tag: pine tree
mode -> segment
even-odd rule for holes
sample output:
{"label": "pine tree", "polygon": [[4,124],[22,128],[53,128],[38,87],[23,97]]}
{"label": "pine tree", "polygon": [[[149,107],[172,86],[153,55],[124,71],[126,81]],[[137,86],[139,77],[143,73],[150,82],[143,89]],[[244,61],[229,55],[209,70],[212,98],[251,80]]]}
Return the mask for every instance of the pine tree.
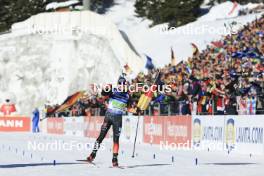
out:
{"label": "pine tree", "polygon": [[[69,0],[0,0],[0,32],[10,29],[11,25],[14,23],[18,22],[23,21],[33,15],[43,12],[45,12],[46,5],[52,2],[64,2]],[[91,0],[91,6],[92,10],[98,13],[105,13],[109,7],[110,7],[114,4],[114,0]],[[82,0],[78,1],[82,2]]]}
{"label": "pine tree", "polygon": [[135,12],[137,13],[138,17],[147,17],[148,11],[149,9],[147,5],[148,5],[148,1],[144,0],[137,0],[135,4],[135,8],[136,8]]}
{"label": "pine tree", "polygon": [[0,31],[3,31],[7,29],[8,23],[11,19],[12,18],[10,14],[10,10],[9,6],[12,4],[9,0],[1,0],[0,3],[0,8],[1,6],[0,11]]}
{"label": "pine tree", "polygon": [[[135,6],[137,15],[141,17],[144,17],[149,19],[153,21],[153,25],[168,22],[170,26],[174,26],[175,27],[183,25],[196,20],[201,14],[201,10],[200,7],[204,0],[136,0]],[[225,1],[230,1],[234,2],[235,1],[241,4],[246,4],[250,2],[257,3],[263,2],[263,0],[210,0],[208,5],[214,5],[218,3],[227,2]]]}
{"label": "pine tree", "polygon": [[204,0],[162,0],[164,1],[159,0],[137,0],[135,4],[136,12],[138,16],[145,17],[153,21],[153,25],[154,25],[162,23],[167,22],[172,26],[180,26],[193,21],[199,16],[200,12],[200,7]]}
{"label": "pine tree", "polygon": [[102,14],[106,12],[108,8],[112,6],[114,4],[114,0],[91,0],[91,10],[96,12],[100,14]]}
{"label": "pine tree", "polygon": [[6,0],[1,0],[0,3],[0,31],[4,31],[10,29],[10,28],[13,23],[22,21],[30,17],[31,16],[41,12],[45,11],[46,2],[47,3],[50,1],[34,0],[14,0],[10,1]]}

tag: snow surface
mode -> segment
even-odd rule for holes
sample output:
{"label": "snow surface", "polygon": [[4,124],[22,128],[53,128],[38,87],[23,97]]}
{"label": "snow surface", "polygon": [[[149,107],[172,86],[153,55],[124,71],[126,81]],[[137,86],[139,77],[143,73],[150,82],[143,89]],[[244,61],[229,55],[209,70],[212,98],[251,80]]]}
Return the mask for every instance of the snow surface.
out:
{"label": "snow surface", "polygon": [[[158,176],[162,175],[171,176],[233,176],[259,176],[263,175],[264,157],[255,155],[251,157],[247,155],[229,154],[222,152],[186,151],[180,151],[176,150],[172,151],[164,150],[160,150],[158,146],[154,146],[143,144],[137,145],[136,152],[137,156],[131,159],[132,148],[132,144],[121,144],[119,159],[120,166],[131,166],[135,168],[120,169],[110,168],[112,155],[110,150],[112,147],[112,143],[108,141],[104,142],[105,150],[99,151],[95,161],[96,166],[77,161],[85,159],[90,152],[90,148],[84,149],[79,151],[73,150],[29,150],[28,146],[29,142],[33,142],[46,144],[61,141],[66,143],[77,142],[82,144],[95,142],[94,140],[82,137],[77,137],[37,134],[23,133],[0,133],[0,175],[15,176],[21,175],[32,176],[40,175],[43,176],[56,176],[60,175],[67,176],[117,176]],[[195,158],[198,158],[198,166],[195,165]],[[56,160],[56,165],[53,167],[53,160]],[[172,163],[172,155],[174,158],[174,163]],[[156,157],[153,159],[154,153]]]}
{"label": "snow surface", "polygon": [[162,29],[167,29],[167,24],[162,24],[149,28],[151,21],[141,18],[136,16],[134,4],[136,0],[117,0],[115,5],[105,15],[112,19],[119,28],[127,33],[131,41],[143,58],[145,53],[146,54],[150,55],[158,66],[162,66],[170,63],[170,48],[173,47],[178,63],[182,60],[187,60],[188,57],[192,56],[192,47],[189,43],[194,43],[198,46],[200,50],[205,49],[207,45],[211,43],[212,41],[221,39],[223,35],[230,34],[231,30],[224,25],[229,26],[232,22],[236,21],[239,25],[232,27],[238,29],[243,25],[256,19],[260,14],[237,17],[239,10],[245,8],[252,8],[255,6],[251,4],[243,6],[239,5],[230,16],[229,13],[233,7],[233,3],[227,2],[217,5],[211,9],[209,13],[204,15],[194,22],[178,28],[168,31],[162,32]]}
{"label": "snow surface", "polygon": [[198,21],[213,21],[221,19],[233,18],[238,16],[239,11],[241,10],[243,6],[242,7],[239,3],[232,13],[230,13],[233,7],[234,7],[234,3],[230,1],[227,1],[227,2],[219,4],[211,8],[210,12],[207,14],[199,18]]}

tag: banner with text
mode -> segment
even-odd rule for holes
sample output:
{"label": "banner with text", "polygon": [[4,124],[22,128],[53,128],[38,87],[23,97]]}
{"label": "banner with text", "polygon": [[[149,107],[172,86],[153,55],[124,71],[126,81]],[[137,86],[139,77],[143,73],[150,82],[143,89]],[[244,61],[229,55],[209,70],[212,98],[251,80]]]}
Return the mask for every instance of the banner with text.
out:
{"label": "banner with text", "polygon": [[62,118],[48,118],[47,121],[47,133],[54,134],[64,134],[64,119]]}
{"label": "banner with text", "polygon": [[234,152],[249,154],[264,154],[263,132],[264,124],[264,116],[256,116],[253,115],[249,116],[226,116],[225,119],[225,139],[224,144],[225,150],[229,151]]}
{"label": "banner with text", "polygon": [[224,149],[223,144],[224,140],[224,136],[225,116],[193,116],[192,121],[192,145],[194,149],[203,150],[220,150],[220,151]]}
{"label": "banner with text", "polygon": [[191,116],[166,116],[164,120],[164,139],[165,145],[172,145],[178,148],[190,148],[191,146],[192,132],[191,128],[192,124],[192,120]]}
{"label": "banner with text", "polygon": [[137,124],[138,123],[137,141],[139,144],[143,142],[143,117],[141,116],[123,116],[122,132],[121,135],[120,140],[123,142],[133,143],[135,139]]}
{"label": "banner with text", "polygon": [[85,117],[65,117],[64,120],[64,133],[65,135],[76,136],[84,137],[85,132],[84,132],[86,128]]}
{"label": "banner with text", "polygon": [[[104,121],[104,117],[102,116],[87,116],[89,117],[85,117],[85,126],[86,128],[84,132],[85,137],[93,138],[97,138],[98,137],[100,133],[101,127]],[[112,136],[112,131],[110,128],[106,136],[106,138],[110,138],[108,137]]]}
{"label": "banner with text", "polygon": [[156,116],[150,117],[152,116],[145,116],[144,119],[143,129],[144,135],[144,141],[145,143],[156,144],[171,145],[175,146],[182,148],[187,148],[191,147],[191,143],[192,129],[191,131],[192,124],[192,120],[191,116]]}
{"label": "banner with text", "polygon": [[164,130],[164,123],[165,117],[159,116],[145,116],[144,119],[143,127],[144,137],[143,141],[144,143],[155,144],[160,144],[160,142],[164,142],[164,135],[165,137]]}
{"label": "banner with text", "polygon": [[28,117],[16,117],[11,116],[7,117],[0,117],[0,132],[27,132],[31,131],[31,119]]}

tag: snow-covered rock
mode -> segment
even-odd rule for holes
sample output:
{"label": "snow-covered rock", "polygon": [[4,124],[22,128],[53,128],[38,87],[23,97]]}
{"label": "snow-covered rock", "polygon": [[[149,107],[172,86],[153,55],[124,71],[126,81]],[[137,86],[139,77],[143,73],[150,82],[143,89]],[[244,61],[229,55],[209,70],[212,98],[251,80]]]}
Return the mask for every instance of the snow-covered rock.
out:
{"label": "snow-covered rock", "polygon": [[0,35],[0,94],[14,94],[18,110],[22,114],[29,114],[34,107],[39,107],[46,103],[54,104],[63,102],[66,97],[80,90],[87,90],[92,83],[111,83],[116,82],[118,77],[121,73],[123,66],[127,63],[135,73],[140,71],[143,66],[141,58],[133,52],[123,38],[115,25],[107,18],[88,11],[74,12],[46,13],[36,15],[21,23],[14,24],[12,27],[12,34]]}

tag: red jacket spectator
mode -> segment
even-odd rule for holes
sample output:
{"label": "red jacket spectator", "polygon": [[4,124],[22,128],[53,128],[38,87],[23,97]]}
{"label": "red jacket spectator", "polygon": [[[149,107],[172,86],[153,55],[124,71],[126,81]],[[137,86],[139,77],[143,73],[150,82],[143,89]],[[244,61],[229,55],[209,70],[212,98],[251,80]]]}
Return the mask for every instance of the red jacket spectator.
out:
{"label": "red jacket spectator", "polygon": [[11,113],[16,112],[16,108],[14,104],[11,104],[9,100],[7,99],[5,103],[5,104],[2,105],[0,109],[0,110],[4,115],[5,116],[11,115]]}

